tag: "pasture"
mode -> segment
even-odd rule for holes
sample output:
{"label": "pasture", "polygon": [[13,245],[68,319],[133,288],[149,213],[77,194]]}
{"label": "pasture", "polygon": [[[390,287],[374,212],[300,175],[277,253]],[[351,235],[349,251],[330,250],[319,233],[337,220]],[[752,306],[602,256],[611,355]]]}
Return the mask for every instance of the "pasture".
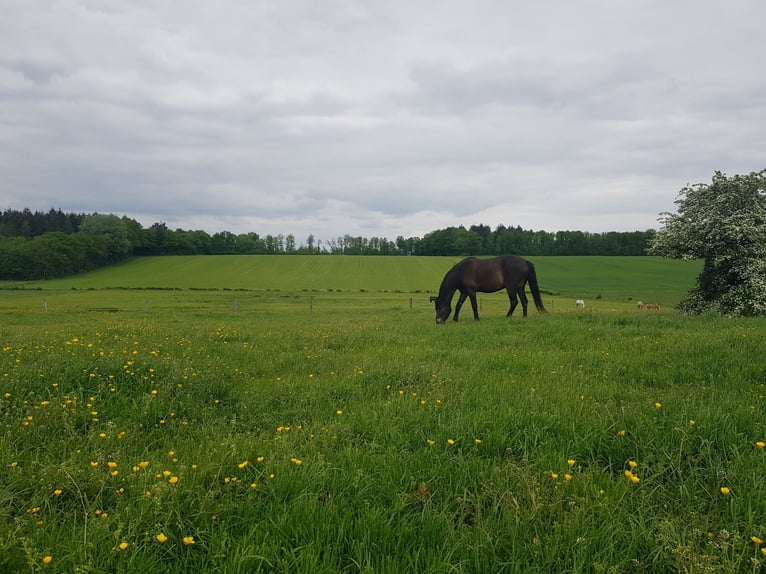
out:
{"label": "pasture", "polygon": [[[0,295],[0,571],[50,572],[758,572],[766,561],[766,368],[766,320],[679,316],[671,309],[699,272],[699,265],[648,258],[533,258],[549,314],[505,319],[506,294],[482,295],[481,319],[436,325],[429,297],[456,258],[283,258],[147,258],[72,279],[10,287]],[[637,311],[636,299],[661,303],[661,311]]]}

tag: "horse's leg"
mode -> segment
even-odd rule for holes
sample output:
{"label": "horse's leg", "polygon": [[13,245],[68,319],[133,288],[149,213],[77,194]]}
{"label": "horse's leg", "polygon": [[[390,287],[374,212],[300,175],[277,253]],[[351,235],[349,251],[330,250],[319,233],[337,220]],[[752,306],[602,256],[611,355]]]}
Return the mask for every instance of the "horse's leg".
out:
{"label": "horse's leg", "polygon": [[525,292],[524,287],[524,285],[522,285],[518,292],[521,301],[523,312],[523,317],[527,316],[528,303],[528,299]]}
{"label": "horse's leg", "polygon": [[465,293],[461,291],[461,292],[456,305],[453,318],[453,319],[457,323],[460,310],[467,296],[467,293]]}
{"label": "horse's leg", "polygon": [[510,303],[510,307],[506,317],[511,317],[514,311],[518,304],[517,295],[516,297],[516,292],[510,289],[506,289],[508,294]]}
{"label": "horse's leg", "polygon": [[478,310],[477,305],[476,293],[472,291],[469,295],[470,300],[475,320],[479,320]]}

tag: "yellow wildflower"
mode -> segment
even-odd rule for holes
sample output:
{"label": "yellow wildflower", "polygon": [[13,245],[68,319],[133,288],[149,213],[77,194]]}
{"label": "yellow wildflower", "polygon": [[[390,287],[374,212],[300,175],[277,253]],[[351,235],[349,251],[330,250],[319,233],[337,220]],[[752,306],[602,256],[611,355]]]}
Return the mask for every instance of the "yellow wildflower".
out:
{"label": "yellow wildflower", "polygon": [[195,544],[195,540],[194,540],[193,536],[186,536],[182,538],[183,543],[186,545],[191,545]]}
{"label": "yellow wildflower", "polygon": [[160,533],[156,535],[156,540],[161,543],[165,543],[168,539],[168,538],[164,533],[160,532]]}
{"label": "yellow wildflower", "polygon": [[122,541],[118,546],[118,548],[122,551],[126,550],[129,546],[129,545],[126,541]]}
{"label": "yellow wildflower", "polygon": [[720,490],[721,494],[725,496],[729,495],[730,493],[730,489],[727,487],[721,487]]}
{"label": "yellow wildflower", "polygon": [[48,555],[46,555],[42,560],[43,564],[50,564],[52,561],[52,556]]}

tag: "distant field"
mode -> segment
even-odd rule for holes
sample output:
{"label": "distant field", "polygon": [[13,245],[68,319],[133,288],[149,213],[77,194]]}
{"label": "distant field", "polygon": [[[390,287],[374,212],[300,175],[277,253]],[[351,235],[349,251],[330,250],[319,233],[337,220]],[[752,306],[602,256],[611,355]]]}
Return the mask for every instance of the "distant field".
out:
{"label": "distant field", "polygon": [[[24,288],[49,290],[130,289],[172,289],[351,292],[394,293],[435,293],[444,275],[460,257],[372,257],[350,256],[296,256],[192,256],[135,258],[120,264],[94,272],[63,279],[22,284]],[[618,300],[642,299],[672,307],[693,284],[701,268],[700,262],[685,262],[652,257],[536,257],[531,259],[536,266],[540,288],[548,294],[571,298]],[[497,295],[498,300],[504,303],[504,295]]]}

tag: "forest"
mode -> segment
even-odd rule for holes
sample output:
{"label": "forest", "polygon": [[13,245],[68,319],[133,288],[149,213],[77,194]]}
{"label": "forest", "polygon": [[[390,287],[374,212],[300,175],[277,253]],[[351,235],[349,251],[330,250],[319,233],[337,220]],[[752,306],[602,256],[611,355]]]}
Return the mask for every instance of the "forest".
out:
{"label": "forest", "polygon": [[537,231],[499,224],[495,229],[483,224],[447,228],[433,231],[421,237],[399,237],[395,239],[341,235],[324,241],[310,234],[300,243],[293,234],[261,235],[255,232],[236,234],[224,230],[211,234],[202,230],[169,229],[165,223],[157,222],[146,228],[133,218],[109,214],[64,212],[60,210],[38,211],[8,209],[0,213],[0,280],[37,280],[68,276],[106,266],[133,256],[152,255],[289,254],[403,256],[413,255],[438,256],[521,254],[527,256],[569,255],[636,256],[644,255],[655,230],[627,232]]}

